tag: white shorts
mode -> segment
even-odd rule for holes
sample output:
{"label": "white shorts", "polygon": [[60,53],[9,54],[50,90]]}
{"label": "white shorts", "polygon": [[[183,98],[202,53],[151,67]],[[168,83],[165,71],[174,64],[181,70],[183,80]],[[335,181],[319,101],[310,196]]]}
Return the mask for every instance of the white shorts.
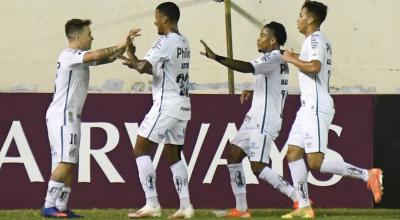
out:
{"label": "white shorts", "polygon": [[138,135],[142,136],[156,143],[161,143],[177,145],[183,145],[184,143],[185,131],[186,133],[187,120],[181,120],[174,117],[157,112],[158,113],[149,112],[145,117],[139,128]]}
{"label": "white shorts", "polygon": [[287,143],[287,144],[292,145],[300,147],[304,149],[306,153],[313,153],[320,152],[325,153],[327,149],[329,128],[332,122],[334,115],[326,114],[321,114],[316,115],[306,111],[301,108],[297,113],[295,121],[292,126]]}
{"label": "white shorts", "polygon": [[257,127],[257,123],[253,120],[246,116],[244,120],[242,125],[232,141],[231,140],[231,144],[235,145],[241,148],[248,156],[250,161],[256,162],[260,162],[268,164],[269,162],[269,156],[270,150],[274,140],[270,135],[266,134],[262,134],[259,127]]}
{"label": "white shorts", "polygon": [[50,144],[51,149],[52,161],[53,165],[61,162],[70,163],[74,163],[74,164],[78,162],[79,152],[79,148],[81,136],[80,123],[65,125],[56,124],[51,123],[47,123],[48,136]]}

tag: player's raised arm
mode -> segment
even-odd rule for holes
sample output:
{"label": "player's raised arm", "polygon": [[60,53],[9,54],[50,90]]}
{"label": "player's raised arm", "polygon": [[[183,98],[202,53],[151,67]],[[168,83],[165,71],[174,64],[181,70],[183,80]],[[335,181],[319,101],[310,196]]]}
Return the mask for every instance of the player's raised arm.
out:
{"label": "player's raised arm", "polygon": [[128,57],[120,56],[119,58],[123,60],[124,60],[123,65],[125,65],[132,69],[134,69],[138,71],[138,72],[142,74],[145,73],[152,75],[153,74],[152,65],[146,60],[139,60],[136,55],[136,48],[133,44],[132,42],[131,42],[127,44],[126,48]]}
{"label": "player's raised arm", "polygon": [[200,52],[200,53],[208,58],[212,59],[223,65],[228,67],[236,71],[242,72],[245,73],[254,73],[255,71],[253,65],[249,62],[244,61],[236,60],[218,55],[213,52],[203,40],[199,40],[203,45],[205,49],[205,52]]}
{"label": "player's raised arm", "polygon": [[128,44],[131,44],[131,39],[137,36],[140,36],[140,29],[132,29],[128,34],[123,40],[121,43],[115,46],[96,50],[87,52],[84,56],[83,58],[83,62],[86,63],[96,62],[96,65],[99,65],[113,62],[114,61],[125,52],[126,48]]}

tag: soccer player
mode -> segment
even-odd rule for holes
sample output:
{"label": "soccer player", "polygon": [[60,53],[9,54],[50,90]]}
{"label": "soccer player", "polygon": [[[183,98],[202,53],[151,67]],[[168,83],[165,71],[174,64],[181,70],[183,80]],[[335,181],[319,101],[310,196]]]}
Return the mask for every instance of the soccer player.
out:
{"label": "soccer player", "polygon": [[188,176],[186,167],[180,157],[183,146],[186,127],[191,115],[191,108],[190,99],[188,94],[190,51],[188,40],[178,31],[178,23],[180,16],[180,11],[177,5],[171,2],[164,2],[157,6],[155,12],[155,23],[159,36],[151,48],[141,61],[135,56],[135,47],[132,45],[128,46],[128,54],[129,58],[125,58],[125,65],[141,73],[146,73],[152,75],[153,80],[152,89],[153,105],[141,124],[138,133],[137,139],[134,150],[139,176],[146,198],[146,205],[136,212],[129,213],[127,217],[136,218],[161,216],[161,210],[157,195],[156,182],[156,173],[151,158],[152,150],[156,148],[159,143],[165,143],[164,152],[173,175],[173,181],[180,199],[180,208],[169,218],[191,218],[194,214],[193,208],[190,202],[188,183]]}
{"label": "soccer player", "polygon": [[201,52],[201,54],[218,62],[223,65],[240,72],[253,74],[255,76],[254,91],[243,91],[240,98],[241,104],[253,95],[252,105],[244,119],[243,123],[230,146],[228,160],[228,166],[230,177],[232,190],[236,199],[236,208],[230,210],[224,213],[215,213],[219,216],[237,217],[246,218],[251,217],[247,204],[246,197],[246,184],[243,169],[242,160],[247,156],[250,160],[253,173],[260,179],[267,182],[294,201],[296,201],[296,194],[294,188],[288,183],[278,174],[268,167],[270,149],[281,128],[282,118],[282,112],[287,94],[289,69],[287,63],[281,59],[280,47],[285,43],[287,38],[285,29],[282,24],[275,22],[270,22],[262,28],[257,41],[258,51],[263,54],[253,61],[249,62],[231,59],[217,55],[208,47],[204,41],[201,41],[205,48],[205,52]]}
{"label": "soccer player", "polygon": [[41,214],[46,217],[65,217],[69,218],[78,217],[82,217],[67,209],[68,200],[71,192],[71,185],[73,178],[73,170],[74,166],[78,161],[80,138],[81,112],[86,98],[89,80],[89,65],[98,65],[112,62],[116,59],[118,55],[122,55],[131,36],[137,35],[137,31],[131,31],[128,36],[121,43],[116,46],[98,50],[90,51],[93,39],[90,28],[91,20],[71,19],[65,25],[65,33],[69,43],[69,48],[61,52],[57,62],[57,69],[55,83],[55,90],[52,101],[47,111],[46,120],[51,151],[52,159],[52,173],[48,183],[48,187],[44,205]]}
{"label": "soccer player", "polygon": [[329,129],[335,112],[333,100],[329,93],[329,79],[331,74],[332,56],[331,44],[324,34],[320,32],[320,27],[327,15],[327,6],[319,2],[313,1],[305,1],[301,9],[297,24],[298,29],[306,38],[303,43],[300,55],[297,55],[292,52],[285,51],[282,58],[286,61],[296,66],[299,70],[298,76],[299,80],[301,95],[301,106],[297,113],[296,119],[292,126],[287,143],[289,146],[286,156],[288,161],[294,186],[297,190],[299,202],[299,208],[290,213],[282,216],[282,218],[293,218],[297,217],[306,218],[313,218],[315,215],[308,198],[307,177],[308,173],[303,158],[305,152],[309,168],[316,171],[350,177],[362,180],[367,182],[367,187],[373,192],[374,202],[380,202],[382,194],[382,170],[375,168],[368,170],[359,168],[345,162],[337,160],[330,160],[324,157],[327,147]]}

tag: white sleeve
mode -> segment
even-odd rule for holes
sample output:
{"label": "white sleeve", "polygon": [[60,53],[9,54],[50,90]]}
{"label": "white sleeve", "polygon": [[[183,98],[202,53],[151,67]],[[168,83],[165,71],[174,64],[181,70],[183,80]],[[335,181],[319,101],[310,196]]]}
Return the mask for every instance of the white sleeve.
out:
{"label": "white sleeve", "polygon": [[279,63],[280,65],[280,55],[276,54],[265,54],[261,59],[257,59],[250,62],[253,66],[255,71],[254,70],[254,75],[256,75],[260,74],[268,76],[270,74],[278,67],[276,66],[280,67]]}
{"label": "white sleeve", "polygon": [[323,63],[323,59],[325,50],[324,48],[325,46],[322,38],[318,35],[312,35],[310,39],[307,50],[310,52],[308,57],[309,59],[309,61],[317,60]]}
{"label": "white sleeve", "polygon": [[153,70],[153,73],[156,73],[157,64],[159,64],[161,62],[168,61],[170,56],[168,44],[166,36],[161,36],[154,44],[153,46],[147,53],[144,57],[143,59],[148,61],[152,66]]}
{"label": "white sleeve", "polygon": [[83,60],[84,54],[88,51],[73,51],[65,53],[63,57],[62,56],[62,61],[68,66],[72,66],[78,64],[83,64]]}

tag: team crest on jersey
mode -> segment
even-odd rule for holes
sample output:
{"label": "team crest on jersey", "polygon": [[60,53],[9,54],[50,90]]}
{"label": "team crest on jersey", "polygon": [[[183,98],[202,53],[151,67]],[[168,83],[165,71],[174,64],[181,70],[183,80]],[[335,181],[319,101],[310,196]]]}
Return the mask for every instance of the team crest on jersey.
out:
{"label": "team crest on jersey", "polygon": [[146,179],[146,186],[148,190],[153,191],[154,191],[155,188],[154,183],[155,179],[153,175],[148,175]]}
{"label": "team crest on jersey", "polygon": [[68,118],[69,122],[73,122],[73,113],[72,112],[68,112]]}

